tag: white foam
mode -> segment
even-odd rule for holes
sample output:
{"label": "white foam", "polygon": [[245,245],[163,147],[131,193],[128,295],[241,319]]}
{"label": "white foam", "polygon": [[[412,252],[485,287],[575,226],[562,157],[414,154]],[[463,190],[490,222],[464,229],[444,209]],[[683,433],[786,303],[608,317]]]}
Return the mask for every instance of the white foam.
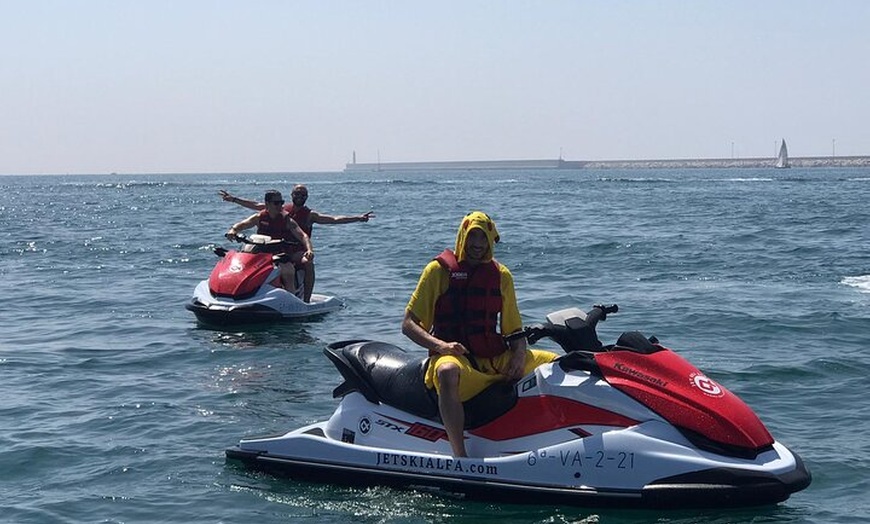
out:
{"label": "white foam", "polygon": [[870,275],[864,275],[860,276],[846,277],[840,283],[850,286],[855,287],[865,292],[870,292]]}

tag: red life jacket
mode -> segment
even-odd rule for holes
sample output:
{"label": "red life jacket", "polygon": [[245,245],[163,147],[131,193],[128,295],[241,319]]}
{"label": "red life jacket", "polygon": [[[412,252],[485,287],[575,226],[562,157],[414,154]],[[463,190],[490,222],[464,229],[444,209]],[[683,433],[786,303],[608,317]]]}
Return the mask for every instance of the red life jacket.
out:
{"label": "red life jacket", "polygon": [[274,239],[279,239],[297,241],[296,237],[291,232],[287,227],[287,213],[282,211],[280,218],[274,219],[269,215],[268,210],[262,210],[259,214],[259,221],[257,230],[257,234],[267,235]]}
{"label": "red life jacket", "polygon": [[311,235],[313,223],[310,220],[311,209],[306,206],[296,207],[291,203],[285,205],[283,209],[289,214],[289,216],[295,220],[303,231],[310,237]]}
{"label": "red life jacket", "polygon": [[496,357],[507,349],[507,344],[497,330],[499,314],[502,309],[502,302],[499,265],[495,260],[477,265],[471,265],[464,262],[458,262],[453,251],[448,248],[435,258],[450,273],[448,290],[436,300],[433,328],[434,335],[443,340],[461,342],[474,356],[486,358]]}

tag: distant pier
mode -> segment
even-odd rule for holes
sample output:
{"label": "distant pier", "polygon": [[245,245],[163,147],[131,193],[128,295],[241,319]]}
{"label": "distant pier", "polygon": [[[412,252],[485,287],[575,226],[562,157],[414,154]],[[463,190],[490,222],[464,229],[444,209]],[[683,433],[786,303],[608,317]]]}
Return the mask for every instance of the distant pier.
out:
{"label": "distant pier", "polygon": [[[596,169],[681,169],[704,168],[774,168],[775,158],[721,158],[717,159],[669,159],[647,160],[609,160],[571,161],[560,159],[515,160],[463,161],[351,163],[346,164],[344,172],[460,170],[546,170],[550,169],[563,170]],[[795,168],[822,167],[870,167],[870,155],[869,156],[789,157],[789,164]]]}

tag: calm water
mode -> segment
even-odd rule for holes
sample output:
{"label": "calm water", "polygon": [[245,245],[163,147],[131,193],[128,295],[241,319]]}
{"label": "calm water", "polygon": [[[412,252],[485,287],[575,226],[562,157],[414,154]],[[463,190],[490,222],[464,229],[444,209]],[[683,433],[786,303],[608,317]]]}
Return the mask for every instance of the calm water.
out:
{"label": "calm water", "polygon": [[[0,177],[0,417],[0,520],[15,522],[309,522],[690,523],[841,523],[870,521],[870,387],[870,170],[747,170],[188,175]],[[812,486],[779,506],[739,511],[641,512],[542,506],[500,506],[382,488],[356,489],[279,480],[225,465],[223,451],[241,436],[276,432],[327,418],[337,404],[330,395],[340,378],[320,351],[327,342],[356,337],[377,338],[411,348],[398,329],[404,306],[424,263],[453,241],[459,219],[472,208],[487,211],[497,220],[502,238],[496,256],[514,270],[523,318],[532,324],[554,309],[617,302],[622,310],[599,327],[601,338],[611,344],[623,330],[638,329],[656,336],[748,401],[778,438],[803,456],[815,476]],[[201,329],[182,305],[215,263],[212,247],[225,244],[222,233],[248,212],[218,199],[218,188],[257,198],[273,186],[286,192],[297,182],[309,184],[312,208],[331,214],[377,212],[371,223],[316,227],[313,241],[318,254],[318,291],[344,297],[347,308],[318,320],[243,331]]]}

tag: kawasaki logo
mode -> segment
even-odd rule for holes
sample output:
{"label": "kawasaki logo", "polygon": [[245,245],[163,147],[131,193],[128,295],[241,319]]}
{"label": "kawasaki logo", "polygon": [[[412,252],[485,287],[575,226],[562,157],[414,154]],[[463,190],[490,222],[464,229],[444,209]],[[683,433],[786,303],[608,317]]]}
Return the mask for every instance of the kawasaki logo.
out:
{"label": "kawasaki logo", "polygon": [[614,364],[614,368],[626,374],[635,378],[658,386],[664,388],[667,386],[668,382],[659,378],[630,367],[618,362]]}

